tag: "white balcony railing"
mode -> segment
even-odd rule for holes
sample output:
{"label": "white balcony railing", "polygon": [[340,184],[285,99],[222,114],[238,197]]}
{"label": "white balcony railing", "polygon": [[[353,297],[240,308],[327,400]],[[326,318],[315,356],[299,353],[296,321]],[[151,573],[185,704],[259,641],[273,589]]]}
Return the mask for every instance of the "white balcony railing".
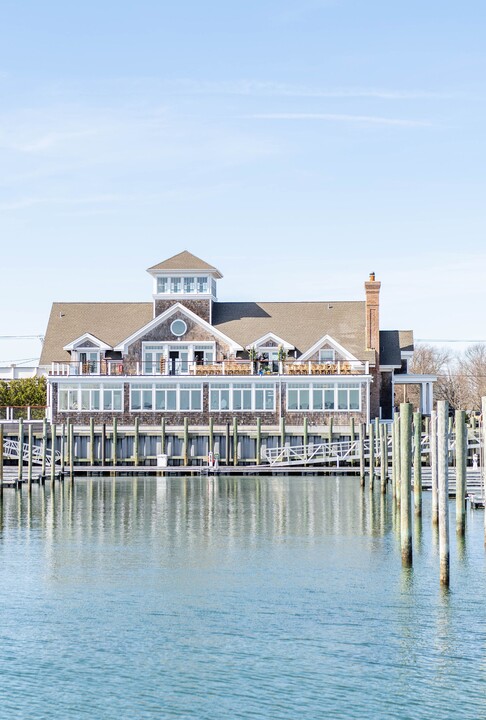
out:
{"label": "white balcony railing", "polygon": [[58,376],[171,376],[177,375],[202,376],[264,376],[273,375],[294,376],[365,375],[369,374],[369,362],[351,361],[332,363],[293,360],[264,362],[233,359],[202,363],[197,361],[163,359],[157,362],[126,359],[122,360],[105,359],[98,362],[53,362],[49,375]]}

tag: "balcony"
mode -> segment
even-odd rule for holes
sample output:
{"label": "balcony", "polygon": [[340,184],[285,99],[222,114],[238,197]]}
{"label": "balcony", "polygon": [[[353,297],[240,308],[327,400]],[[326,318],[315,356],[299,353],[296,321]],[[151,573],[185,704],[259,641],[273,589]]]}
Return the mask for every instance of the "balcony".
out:
{"label": "balcony", "polygon": [[79,361],[67,362],[53,362],[49,372],[49,376],[92,376],[115,377],[140,376],[199,376],[203,377],[226,376],[318,376],[369,375],[369,363],[360,361],[338,362],[334,363],[292,360],[263,362],[234,359],[203,363],[198,361],[168,360],[162,359],[158,362],[145,362],[141,360],[122,359],[118,360],[104,359],[99,362],[83,362]]}

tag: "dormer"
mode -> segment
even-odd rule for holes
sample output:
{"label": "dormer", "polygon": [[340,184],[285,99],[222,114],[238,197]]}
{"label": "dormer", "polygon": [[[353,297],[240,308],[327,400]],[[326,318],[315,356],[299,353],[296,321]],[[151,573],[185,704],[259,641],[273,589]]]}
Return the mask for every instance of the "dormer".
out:
{"label": "dormer", "polygon": [[173,304],[179,302],[201,317],[207,322],[212,323],[212,304],[217,301],[217,282],[222,276],[219,270],[187,251],[184,251],[146,270],[153,278],[154,318],[167,310]]}

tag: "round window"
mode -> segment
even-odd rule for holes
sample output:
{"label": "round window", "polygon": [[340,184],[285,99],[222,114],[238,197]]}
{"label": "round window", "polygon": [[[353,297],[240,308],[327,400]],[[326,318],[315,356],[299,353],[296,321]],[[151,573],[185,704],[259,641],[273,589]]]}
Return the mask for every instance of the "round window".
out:
{"label": "round window", "polygon": [[178,319],[173,321],[170,327],[171,331],[175,336],[180,337],[185,334],[187,330],[187,325],[182,319]]}

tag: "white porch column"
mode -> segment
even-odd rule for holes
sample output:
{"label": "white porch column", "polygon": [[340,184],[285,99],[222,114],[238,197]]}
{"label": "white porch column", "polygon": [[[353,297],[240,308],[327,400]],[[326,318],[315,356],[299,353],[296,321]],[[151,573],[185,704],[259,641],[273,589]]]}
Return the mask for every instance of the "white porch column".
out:
{"label": "white porch column", "polygon": [[429,381],[428,386],[428,411],[429,415],[432,412],[433,408],[433,395],[434,383]]}

